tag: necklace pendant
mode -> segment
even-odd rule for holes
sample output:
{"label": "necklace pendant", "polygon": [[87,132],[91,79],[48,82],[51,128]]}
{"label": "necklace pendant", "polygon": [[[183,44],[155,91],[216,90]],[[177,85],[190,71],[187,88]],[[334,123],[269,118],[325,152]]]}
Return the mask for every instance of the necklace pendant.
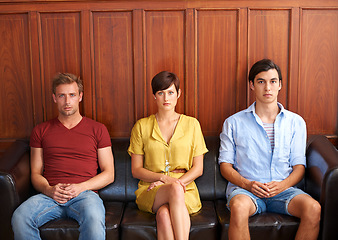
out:
{"label": "necklace pendant", "polygon": [[167,174],[168,176],[169,172],[170,166],[169,163],[169,162],[167,159],[165,162],[165,171]]}

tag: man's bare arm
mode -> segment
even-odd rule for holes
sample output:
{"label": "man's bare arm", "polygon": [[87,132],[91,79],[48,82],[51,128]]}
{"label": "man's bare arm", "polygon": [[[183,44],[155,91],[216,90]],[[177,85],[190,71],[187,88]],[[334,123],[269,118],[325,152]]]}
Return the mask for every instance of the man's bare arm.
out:
{"label": "man's bare arm", "polygon": [[99,149],[98,150],[98,161],[101,171],[99,174],[92,178],[84,182],[77,184],[71,184],[64,189],[69,192],[71,194],[72,198],[77,196],[82,192],[88,190],[98,190],[113,182],[114,180],[114,161],[111,147],[107,147]]}
{"label": "man's bare arm", "polygon": [[263,198],[270,197],[269,188],[262,183],[255,181],[251,181],[243,177],[234,169],[232,164],[228,163],[221,163],[220,166],[221,173],[224,178],[225,178],[230,182],[238,186],[251,192],[257,196]]}
{"label": "man's bare arm", "polygon": [[67,185],[62,183],[58,184],[54,186],[50,186],[46,178],[42,175],[44,167],[43,162],[43,149],[41,148],[33,148],[32,146],[31,151],[31,180],[33,185],[36,190],[52,198],[56,201],[60,203],[65,203],[71,198],[70,194],[66,191],[64,190]]}

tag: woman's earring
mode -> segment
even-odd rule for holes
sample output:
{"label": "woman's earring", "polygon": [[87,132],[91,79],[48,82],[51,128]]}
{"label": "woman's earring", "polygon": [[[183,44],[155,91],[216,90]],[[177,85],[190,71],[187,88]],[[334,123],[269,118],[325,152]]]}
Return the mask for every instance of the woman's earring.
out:
{"label": "woman's earring", "polygon": [[156,100],[156,97],[153,98]]}

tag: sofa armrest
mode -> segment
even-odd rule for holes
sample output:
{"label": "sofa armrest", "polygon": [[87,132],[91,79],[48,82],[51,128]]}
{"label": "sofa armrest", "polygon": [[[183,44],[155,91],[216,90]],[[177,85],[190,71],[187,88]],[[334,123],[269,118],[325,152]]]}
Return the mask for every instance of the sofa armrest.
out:
{"label": "sofa armrest", "polygon": [[29,160],[29,146],[27,140],[18,140],[13,143],[9,149],[7,149],[3,156],[0,160],[0,217],[0,235],[4,237],[4,239],[12,239],[11,218],[14,211],[21,202],[28,198],[31,193],[30,173]]}
{"label": "sofa armrest", "polygon": [[338,193],[337,189],[338,183],[338,151],[325,136],[316,135],[309,138],[306,155],[308,167],[307,174],[306,190],[320,202],[322,207],[322,239],[338,239],[338,230],[336,229],[338,225],[338,209],[336,205],[338,202]]}

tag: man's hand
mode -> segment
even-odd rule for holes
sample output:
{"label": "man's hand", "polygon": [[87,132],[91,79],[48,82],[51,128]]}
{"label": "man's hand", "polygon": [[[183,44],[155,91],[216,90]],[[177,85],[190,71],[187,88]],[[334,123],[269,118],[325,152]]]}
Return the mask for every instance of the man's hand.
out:
{"label": "man's hand", "polygon": [[50,186],[46,189],[45,194],[46,195],[50,197],[56,201],[62,204],[67,202],[68,201],[72,198],[70,193],[64,189],[70,185],[71,184],[67,184],[59,183],[59,184],[52,186]]}
{"label": "man's hand", "polygon": [[262,183],[255,181],[251,181],[248,190],[254,194],[255,195],[261,198],[266,198],[271,197],[270,190],[268,186]]}
{"label": "man's hand", "polygon": [[73,198],[77,197],[80,193],[86,190],[86,189],[83,188],[81,184],[69,184],[63,189],[66,191],[67,191],[70,197]]}
{"label": "man's hand", "polygon": [[263,184],[269,189],[269,192],[270,196],[268,197],[272,197],[275,196],[285,190],[285,188],[283,182],[279,182],[273,181],[271,182]]}
{"label": "man's hand", "polygon": [[56,201],[62,204],[66,203],[67,202],[71,199],[77,197],[80,193],[84,191],[81,186],[80,184],[69,184],[59,183],[59,184],[49,187],[48,188],[45,193],[48,196],[52,198]]}

